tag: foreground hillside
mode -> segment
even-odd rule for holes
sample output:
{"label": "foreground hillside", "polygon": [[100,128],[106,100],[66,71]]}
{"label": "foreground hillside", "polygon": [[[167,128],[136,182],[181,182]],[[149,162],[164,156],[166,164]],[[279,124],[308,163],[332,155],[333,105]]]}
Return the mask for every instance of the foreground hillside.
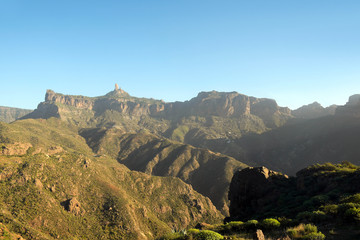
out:
{"label": "foreground hillside", "polygon": [[113,158],[105,156],[95,157],[83,138],[77,135],[77,128],[56,119],[40,120],[23,120],[8,124],[1,123],[0,128],[1,145],[0,160],[0,203],[1,207],[0,220],[8,231],[28,239],[153,239],[173,229],[182,229],[203,221],[214,222],[221,220],[222,216],[207,198],[194,191],[191,186],[176,178],[170,177],[156,177],[130,170]]}
{"label": "foreground hillside", "polygon": [[272,171],[264,167],[248,168],[236,172],[232,180],[229,193],[230,205],[230,215],[225,224],[210,225],[206,224],[198,225],[198,229],[188,229],[188,231],[182,231],[164,236],[163,239],[196,239],[201,236],[206,236],[210,239],[233,239],[265,239],[263,238],[253,238],[254,235],[261,236],[265,235],[266,239],[302,239],[311,240],[334,239],[351,240],[360,238],[360,168],[348,162],[335,165],[328,163],[321,165],[312,165],[298,172],[296,177],[289,177],[283,174]]}

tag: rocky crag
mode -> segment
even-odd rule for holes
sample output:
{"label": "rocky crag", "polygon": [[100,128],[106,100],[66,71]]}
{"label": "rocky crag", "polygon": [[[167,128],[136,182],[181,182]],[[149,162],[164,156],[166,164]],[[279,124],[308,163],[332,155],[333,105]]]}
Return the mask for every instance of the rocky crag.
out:
{"label": "rocky crag", "polygon": [[[347,162],[336,165],[329,163],[310,166],[297,172],[296,177],[289,177],[283,174],[272,171],[264,167],[246,168],[235,173],[232,179],[229,191],[230,209],[230,218],[227,220],[240,220],[259,219],[269,217],[286,217],[292,219],[298,217],[301,212],[311,213],[322,208],[322,212],[315,212],[312,217],[316,218],[316,214],[324,214],[326,204],[347,203],[346,197],[360,194],[358,186],[360,183],[359,167]],[[352,207],[350,204],[343,207]]]}

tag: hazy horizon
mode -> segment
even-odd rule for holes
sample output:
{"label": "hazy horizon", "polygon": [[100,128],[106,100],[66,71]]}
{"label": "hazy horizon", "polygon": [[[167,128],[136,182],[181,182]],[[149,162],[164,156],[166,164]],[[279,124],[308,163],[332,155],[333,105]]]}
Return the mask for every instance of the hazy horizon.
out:
{"label": "hazy horizon", "polygon": [[333,104],[344,105],[350,95],[360,93],[360,31],[360,1],[284,1],[202,1],[109,1],[105,2],[91,1],[69,1],[53,2],[41,0],[35,2],[19,1],[4,1],[0,3],[0,24],[2,31],[0,41],[0,77],[1,83],[0,106],[34,109],[44,98],[46,88],[65,94],[95,97],[103,95],[112,90],[115,82],[132,96],[160,99],[169,102],[190,100],[202,91],[237,92],[254,97],[275,99],[279,105],[293,109],[317,101],[325,107]]}

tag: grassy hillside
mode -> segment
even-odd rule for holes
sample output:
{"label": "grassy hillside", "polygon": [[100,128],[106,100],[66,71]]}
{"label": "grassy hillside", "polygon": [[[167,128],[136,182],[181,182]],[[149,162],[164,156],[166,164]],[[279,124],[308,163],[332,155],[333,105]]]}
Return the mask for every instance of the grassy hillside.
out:
{"label": "grassy hillside", "polygon": [[193,190],[191,186],[186,184],[179,179],[171,177],[152,177],[143,173],[131,171],[114,159],[107,156],[95,157],[83,138],[78,135],[75,127],[66,124],[57,119],[47,120],[24,120],[8,124],[1,124],[0,131],[2,151],[0,157],[0,203],[1,207],[0,220],[9,232],[19,234],[25,238],[49,239],[153,239],[173,229],[181,229],[193,226],[198,222],[206,221],[215,222],[223,218],[209,200]]}

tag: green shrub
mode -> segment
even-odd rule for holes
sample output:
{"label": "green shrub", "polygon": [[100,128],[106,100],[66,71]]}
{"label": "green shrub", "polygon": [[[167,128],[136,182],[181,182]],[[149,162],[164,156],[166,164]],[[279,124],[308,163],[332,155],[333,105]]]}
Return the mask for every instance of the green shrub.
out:
{"label": "green shrub", "polygon": [[316,226],[311,224],[306,224],[305,223],[304,228],[305,233],[308,233],[317,232],[317,230],[318,230]]}
{"label": "green shrub", "polygon": [[315,225],[309,224],[303,225],[305,224],[300,224],[299,226],[292,228],[287,229],[286,232],[288,236],[292,239],[296,239],[313,240],[321,240],[325,239],[325,235],[318,231],[317,227]]}
{"label": "green shrub", "polygon": [[349,220],[353,220],[360,221],[360,208],[357,208],[353,207],[355,208],[350,208],[346,210],[344,214],[346,218],[351,219]]}
{"label": "green shrub", "polygon": [[281,223],[279,224],[283,227],[288,227],[292,226],[292,225],[294,221],[291,219],[284,217],[278,217],[277,220]]}
{"label": "green shrub", "polygon": [[201,231],[198,229],[190,228],[192,229],[188,229],[187,232],[188,235],[195,235],[199,233]]}
{"label": "green shrub", "polygon": [[324,206],[322,208],[325,214],[336,215],[338,212],[338,205],[332,204]]}
{"label": "green shrub", "polygon": [[353,195],[352,195],[343,199],[342,198],[342,202],[349,203],[355,203],[360,204],[360,193],[358,193]]}
{"label": "green shrub", "polygon": [[259,224],[257,220],[248,220],[248,221],[244,223],[244,229],[249,230],[255,230],[257,228],[258,224]]}
{"label": "green shrub", "polygon": [[244,223],[241,221],[231,221],[233,222],[226,223],[223,227],[225,231],[233,231],[235,232],[240,231],[244,229]]}
{"label": "green shrub", "polygon": [[209,230],[202,230],[197,234],[196,234],[194,239],[199,240],[220,240],[225,238],[220,234],[216,232]]}
{"label": "green shrub", "polygon": [[262,227],[264,227],[264,229],[269,230],[273,230],[279,228],[281,224],[280,223],[278,220],[271,218],[266,218],[268,219],[264,219],[261,223]]}
{"label": "green shrub", "polygon": [[313,232],[306,234],[299,239],[308,240],[321,240],[325,239],[325,235],[323,233],[319,232]]}
{"label": "green shrub", "polygon": [[181,232],[172,232],[174,233],[170,233],[160,238],[160,240],[185,240],[186,238],[186,236]]}

